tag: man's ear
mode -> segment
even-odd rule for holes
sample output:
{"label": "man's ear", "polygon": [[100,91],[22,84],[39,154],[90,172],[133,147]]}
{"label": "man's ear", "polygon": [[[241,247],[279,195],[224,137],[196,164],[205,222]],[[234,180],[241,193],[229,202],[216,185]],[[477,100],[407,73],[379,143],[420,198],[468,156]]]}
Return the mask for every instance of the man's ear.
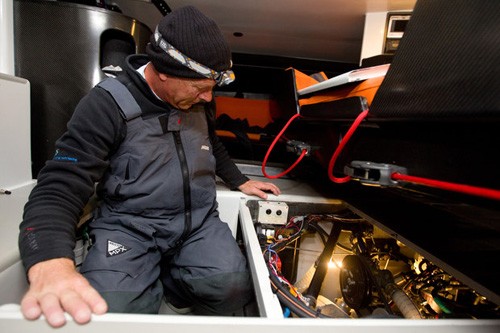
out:
{"label": "man's ear", "polygon": [[166,74],[162,73],[158,73],[158,76],[161,81],[165,81],[170,77]]}

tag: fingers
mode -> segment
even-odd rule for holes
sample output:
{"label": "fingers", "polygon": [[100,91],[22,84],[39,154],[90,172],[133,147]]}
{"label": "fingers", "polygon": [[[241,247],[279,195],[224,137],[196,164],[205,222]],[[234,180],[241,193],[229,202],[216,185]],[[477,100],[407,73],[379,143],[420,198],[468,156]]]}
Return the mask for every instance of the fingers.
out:
{"label": "fingers", "polygon": [[34,265],[29,272],[30,286],[28,291],[21,302],[21,310],[26,319],[35,320],[44,315],[48,323],[54,327],[62,327],[66,322],[65,311],[74,319],[77,324],[84,324],[90,321],[93,313],[98,314],[104,314],[107,310],[107,305],[105,301],[83,276],[75,270],[71,261],[69,264],[63,260],[51,260]]}
{"label": "fingers", "polygon": [[54,294],[48,294],[42,297],[43,298],[38,298],[29,293],[22,299],[21,305],[21,310],[25,318],[29,320],[37,320],[43,313],[45,316],[47,321],[51,326],[56,327],[60,327],[64,325],[66,321],[64,315],[64,313],[61,307],[57,298]]}
{"label": "fingers", "polygon": [[57,328],[63,326],[66,322],[63,309],[62,309],[58,299],[56,295],[52,294],[46,294],[40,301],[40,305],[42,313],[44,314],[48,323],[52,326]]}
{"label": "fingers", "polygon": [[250,194],[254,195],[263,199],[267,199],[268,197],[268,195],[264,192],[263,191],[258,189],[259,188],[253,188]]}
{"label": "fingers", "polygon": [[29,294],[28,294],[22,299],[21,306],[21,310],[25,318],[29,320],[34,320],[38,319],[41,315],[42,311],[39,305],[37,299]]}
{"label": "fingers", "polygon": [[279,188],[275,185],[271,183],[264,183],[265,187],[264,188],[260,188],[269,191],[270,191],[276,196],[281,194],[281,192]]}
{"label": "fingers", "polygon": [[278,187],[272,183],[266,182],[257,181],[253,181],[253,182],[251,185],[257,189],[263,191],[267,191],[273,193],[274,195],[278,195],[281,193]]}
{"label": "fingers", "polygon": [[83,324],[88,323],[91,319],[92,313],[99,314],[104,314],[107,310],[107,304],[97,292],[92,287],[88,286],[81,294],[71,290],[66,290],[61,293],[60,297],[53,293],[46,294],[37,298],[29,294],[24,297],[21,304],[21,310],[26,319],[31,320],[36,320],[43,314],[50,325],[57,328],[62,326],[67,322],[64,313],[66,312],[79,324]]}
{"label": "fingers", "polygon": [[266,200],[268,196],[266,192],[270,192],[276,195],[280,195],[281,193],[280,189],[275,185],[271,183],[267,182],[258,181],[250,180],[245,183],[239,187],[242,192],[249,195],[254,195]]}
{"label": "fingers", "polygon": [[82,294],[83,300],[90,306],[90,310],[94,313],[100,315],[106,313],[108,309],[107,303],[106,302],[96,290],[89,285],[89,288],[83,293]]}
{"label": "fingers", "polygon": [[60,302],[62,307],[76,322],[80,324],[84,324],[90,321],[92,312],[89,306],[83,299],[80,295],[75,292],[69,291],[60,297]]}

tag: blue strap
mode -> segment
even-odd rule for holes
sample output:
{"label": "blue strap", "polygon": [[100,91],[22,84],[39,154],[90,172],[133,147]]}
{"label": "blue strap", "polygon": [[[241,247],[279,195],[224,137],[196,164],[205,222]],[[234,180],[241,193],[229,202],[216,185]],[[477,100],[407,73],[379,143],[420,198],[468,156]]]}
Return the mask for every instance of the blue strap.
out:
{"label": "blue strap", "polygon": [[135,99],[125,85],[118,80],[114,78],[107,78],[97,85],[109,92],[113,98],[120,108],[126,120],[129,121],[140,116],[143,113],[140,107],[137,103]]}

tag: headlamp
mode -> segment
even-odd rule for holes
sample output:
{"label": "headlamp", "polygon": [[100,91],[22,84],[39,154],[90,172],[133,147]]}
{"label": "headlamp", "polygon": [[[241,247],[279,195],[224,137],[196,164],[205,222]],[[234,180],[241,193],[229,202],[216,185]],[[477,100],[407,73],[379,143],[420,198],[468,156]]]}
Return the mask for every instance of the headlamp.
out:
{"label": "headlamp", "polygon": [[187,67],[201,75],[207,78],[212,79],[216,81],[217,85],[222,86],[227,85],[235,80],[235,75],[232,70],[228,70],[220,72],[214,70],[195,61],[182,53],[164,39],[162,37],[158,30],[157,26],[154,35],[155,40],[157,45],[168,55],[183,65]]}

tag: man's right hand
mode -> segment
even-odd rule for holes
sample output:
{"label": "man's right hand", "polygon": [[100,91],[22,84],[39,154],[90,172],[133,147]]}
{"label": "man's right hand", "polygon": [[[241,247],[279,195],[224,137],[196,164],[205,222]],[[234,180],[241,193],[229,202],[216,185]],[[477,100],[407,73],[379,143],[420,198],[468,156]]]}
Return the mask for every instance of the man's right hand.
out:
{"label": "man's right hand", "polygon": [[76,271],[73,261],[66,258],[58,258],[38,263],[31,267],[28,272],[28,277],[30,284],[29,289],[23,298],[21,304],[21,310],[26,319],[33,320],[37,319],[43,314],[50,325],[54,327],[59,327],[67,323],[63,312],[67,312],[77,323],[82,324],[89,322],[92,314],[104,314],[107,310],[107,305],[105,301],[81,274]]}

